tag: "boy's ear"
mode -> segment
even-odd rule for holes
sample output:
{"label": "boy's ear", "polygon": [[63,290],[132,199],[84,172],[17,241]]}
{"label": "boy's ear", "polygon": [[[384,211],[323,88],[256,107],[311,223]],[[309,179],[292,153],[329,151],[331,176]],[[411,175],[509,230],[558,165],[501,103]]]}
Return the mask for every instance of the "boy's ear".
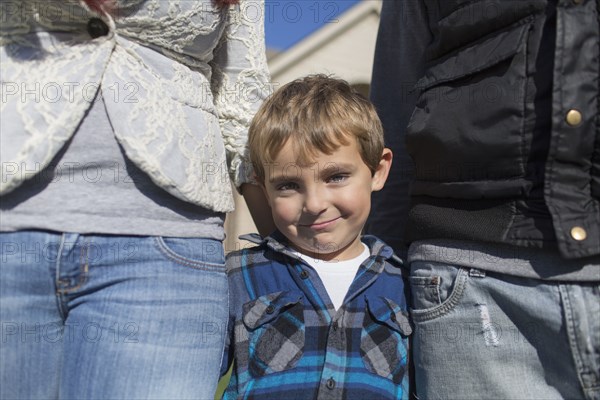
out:
{"label": "boy's ear", "polygon": [[373,175],[372,180],[372,191],[378,191],[383,188],[388,176],[391,167],[393,156],[392,151],[388,148],[384,148],[379,164],[376,170]]}
{"label": "boy's ear", "polygon": [[271,206],[271,201],[266,188],[265,184],[264,179],[261,179],[257,177],[256,176],[255,180],[257,183],[257,184],[261,189],[266,199],[269,206],[270,208]]}

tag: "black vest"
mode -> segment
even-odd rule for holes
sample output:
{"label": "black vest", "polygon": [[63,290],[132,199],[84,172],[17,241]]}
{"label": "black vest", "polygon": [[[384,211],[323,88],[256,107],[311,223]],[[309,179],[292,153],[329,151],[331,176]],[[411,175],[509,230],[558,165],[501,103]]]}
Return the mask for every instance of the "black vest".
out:
{"label": "black vest", "polygon": [[447,238],[494,242],[537,247],[558,247],[565,258],[578,258],[600,254],[600,172],[599,95],[600,66],[598,4],[596,0],[425,0],[433,39],[427,51],[428,64],[425,74],[417,83],[418,99],[406,133],[406,147],[415,164],[407,240]]}

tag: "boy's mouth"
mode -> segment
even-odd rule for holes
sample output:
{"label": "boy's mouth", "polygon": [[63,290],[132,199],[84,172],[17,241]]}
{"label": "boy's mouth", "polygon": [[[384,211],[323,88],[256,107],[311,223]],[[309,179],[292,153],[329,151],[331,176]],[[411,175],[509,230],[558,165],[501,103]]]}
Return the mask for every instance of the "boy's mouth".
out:
{"label": "boy's mouth", "polygon": [[329,227],[334,224],[337,220],[341,218],[342,217],[337,217],[332,219],[323,221],[318,221],[307,224],[300,224],[300,226],[309,228],[313,230],[323,230]]}

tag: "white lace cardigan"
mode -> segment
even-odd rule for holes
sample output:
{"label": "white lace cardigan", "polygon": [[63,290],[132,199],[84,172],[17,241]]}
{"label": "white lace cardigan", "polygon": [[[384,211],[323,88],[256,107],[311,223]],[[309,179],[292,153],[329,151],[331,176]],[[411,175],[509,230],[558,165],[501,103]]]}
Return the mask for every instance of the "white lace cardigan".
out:
{"label": "white lace cardigan", "polygon": [[148,174],[154,182],[176,197],[218,212],[232,211],[233,207],[230,179],[238,186],[249,180],[250,171],[246,149],[247,128],[254,113],[271,89],[265,55],[263,18],[264,0],[242,0],[240,4],[222,9],[216,8],[211,0],[118,0],[119,10],[115,17],[100,16],[110,29],[108,35],[92,39],[86,28],[90,19],[97,17],[75,0],[0,0],[0,55],[2,88],[0,110],[2,180],[0,184],[0,194],[8,193],[44,168],[74,134],[95,96],[97,90],[101,91],[115,135],[129,159]]}

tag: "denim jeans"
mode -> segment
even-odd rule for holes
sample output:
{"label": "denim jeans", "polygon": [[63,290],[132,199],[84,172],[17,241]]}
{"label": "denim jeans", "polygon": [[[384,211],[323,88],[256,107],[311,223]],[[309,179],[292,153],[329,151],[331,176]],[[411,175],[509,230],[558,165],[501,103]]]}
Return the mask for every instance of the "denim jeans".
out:
{"label": "denim jeans", "polygon": [[412,314],[415,325],[413,347],[417,393],[420,399],[551,399],[600,398],[600,286],[598,282],[573,284],[515,277],[436,262],[420,260],[412,262],[410,280],[413,304]]}
{"label": "denim jeans", "polygon": [[0,399],[212,399],[218,380],[228,312],[228,297],[222,243],[211,239],[195,239],[82,235],[71,233],[60,234],[35,231],[0,234],[1,258],[0,316],[2,326],[0,360],[1,369]]}

